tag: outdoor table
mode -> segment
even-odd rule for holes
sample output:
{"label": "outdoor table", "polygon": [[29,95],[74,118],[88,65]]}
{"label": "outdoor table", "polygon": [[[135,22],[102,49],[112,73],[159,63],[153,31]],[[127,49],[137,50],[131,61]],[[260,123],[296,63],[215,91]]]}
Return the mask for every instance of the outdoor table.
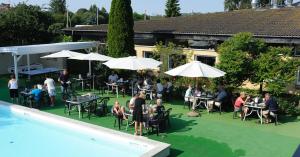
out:
{"label": "outdoor table", "polygon": [[265,107],[265,104],[263,103],[249,103],[249,102],[245,104],[245,108],[246,107],[250,108],[248,109],[251,110],[249,114],[248,112],[246,115],[245,114],[243,119],[245,122],[246,117],[250,115],[254,112],[256,112],[260,120],[261,125],[263,122],[263,116],[262,112]]}
{"label": "outdoor table", "polygon": [[96,101],[101,97],[97,96],[84,96],[82,97],[78,99],[78,98],[77,96],[76,100],[66,100],[66,102],[68,106],[68,112],[70,116],[70,113],[72,106],[77,106],[79,114],[79,118],[82,118],[81,109],[83,105],[83,104],[90,103],[94,101]]}
{"label": "outdoor table", "polygon": [[213,96],[207,95],[202,95],[200,96],[194,96],[190,97],[194,100],[193,101],[201,100],[200,101],[195,107],[197,107],[201,105],[201,102],[205,101],[204,102],[205,106],[204,106],[207,110],[209,114],[209,109],[208,102],[209,100],[213,100],[215,98]]}
{"label": "outdoor table", "polygon": [[54,68],[42,68],[44,69],[39,69],[35,70],[25,71],[19,72],[20,74],[25,75],[31,76],[40,75],[51,73],[57,73],[61,71],[60,69]]}
{"label": "outdoor table", "polygon": [[74,78],[74,80],[81,83],[82,92],[83,90],[84,92],[85,82],[86,82],[92,79],[90,78]]}
{"label": "outdoor table", "polygon": [[119,90],[119,84],[117,83],[106,83],[106,84],[108,88],[108,93],[110,90],[110,86],[112,90],[110,91],[113,91],[114,86],[116,90],[117,99],[118,98]]}

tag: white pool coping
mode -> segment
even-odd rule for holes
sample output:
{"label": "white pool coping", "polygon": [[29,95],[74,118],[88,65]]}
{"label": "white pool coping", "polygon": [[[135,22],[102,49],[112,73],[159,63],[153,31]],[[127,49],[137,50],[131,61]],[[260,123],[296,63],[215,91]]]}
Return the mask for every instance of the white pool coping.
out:
{"label": "white pool coping", "polygon": [[152,140],[145,137],[136,136],[125,133],[110,129],[95,125],[76,120],[56,115],[45,112],[35,109],[28,108],[23,106],[17,105],[2,101],[0,101],[0,105],[8,106],[13,112],[20,113],[27,116],[40,120],[51,123],[60,127],[66,127],[72,129],[80,130],[80,132],[88,133],[94,135],[98,137],[103,137],[108,138],[112,140],[117,139],[118,141],[122,140],[122,141],[136,144],[142,147],[148,147],[149,151],[139,157],[166,157],[170,155],[170,144],[168,144],[157,141]]}

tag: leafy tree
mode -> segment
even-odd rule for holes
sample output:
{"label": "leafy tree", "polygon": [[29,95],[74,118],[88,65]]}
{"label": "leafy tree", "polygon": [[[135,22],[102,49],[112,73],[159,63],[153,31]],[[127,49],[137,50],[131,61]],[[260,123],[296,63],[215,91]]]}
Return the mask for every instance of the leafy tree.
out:
{"label": "leafy tree", "polygon": [[52,13],[59,14],[65,14],[67,10],[66,5],[66,0],[51,0],[49,6],[50,4],[50,10]]}
{"label": "leafy tree", "polygon": [[230,11],[243,9],[247,9],[251,8],[251,0],[225,0],[224,3],[224,9]]}
{"label": "leafy tree", "polygon": [[134,24],[133,19],[133,14],[131,6],[131,0],[112,0],[110,12],[109,16],[108,37],[108,47],[109,55],[113,57],[119,57],[126,56],[135,55],[134,42],[134,32],[133,28]]}
{"label": "leafy tree", "polygon": [[256,79],[253,79],[255,83],[260,83],[261,85],[261,92],[263,89],[262,90],[262,86],[264,82],[266,88],[271,92],[278,95],[284,91],[288,84],[295,80],[296,72],[300,64],[299,60],[292,57],[292,50],[291,48],[283,47],[270,47],[266,53],[261,53],[258,58],[254,61],[255,70],[254,77]]}
{"label": "leafy tree", "polygon": [[166,4],[165,15],[167,17],[174,17],[181,16],[180,10],[181,10],[179,2],[179,0],[167,0]]}
{"label": "leafy tree", "polygon": [[0,45],[21,45],[37,43],[45,43],[49,42],[53,39],[53,35],[47,31],[50,25],[51,25],[53,20],[51,15],[47,12],[41,10],[40,6],[27,5],[24,3],[20,3],[12,8],[4,12],[0,12],[0,31],[1,29],[0,38]]}
{"label": "leafy tree", "polygon": [[177,55],[177,56],[174,61],[176,65],[173,65],[176,67],[180,65],[182,65],[186,63],[188,57],[189,59],[191,54],[188,54],[185,59],[183,59],[180,57],[178,57],[178,56],[183,54],[183,49],[182,47],[175,44],[171,42],[170,42],[166,45],[165,45],[161,42],[160,42],[155,45],[154,54],[153,58],[161,61],[162,63],[161,68],[161,72],[164,72],[169,70],[169,57],[173,55]]}
{"label": "leafy tree", "polygon": [[233,87],[237,87],[241,85],[245,81],[252,78],[254,74],[252,62],[258,57],[260,53],[266,52],[266,47],[263,41],[258,39],[254,38],[251,33],[239,33],[234,36],[223,43],[218,47],[218,52],[220,53],[219,58],[220,63],[216,66],[227,73],[225,76],[221,78],[224,83],[229,86]]}
{"label": "leafy tree", "polygon": [[[73,26],[78,25],[96,25],[97,23],[96,19],[97,17],[97,7],[96,5],[92,5],[89,10],[83,8],[79,9],[78,10],[72,17],[71,19],[72,23]],[[99,22],[99,24],[107,24],[108,22],[108,18],[109,14],[107,13],[106,9],[102,7],[100,11],[98,8]]]}
{"label": "leafy tree", "polygon": [[[134,11],[133,16],[134,21],[138,21],[146,19],[145,18],[145,14],[140,14],[136,12],[135,13]],[[150,16],[146,15],[146,18],[147,20],[150,19]]]}

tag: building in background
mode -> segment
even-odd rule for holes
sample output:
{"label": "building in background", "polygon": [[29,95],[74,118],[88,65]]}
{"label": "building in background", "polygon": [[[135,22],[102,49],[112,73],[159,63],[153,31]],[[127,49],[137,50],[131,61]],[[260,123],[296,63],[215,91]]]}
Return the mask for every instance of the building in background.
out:
{"label": "building in background", "polygon": [[[212,13],[178,17],[172,18],[166,18],[155,20],[137,21],[134,26],[135,34],[135,41],[137,53],[138,56],[145,56],[153,51],[154,45],[159,42],[167,43],[172,42],[185,47],[190,50],[196,50],[193,59],[207,62],[218,61],[216,53],[217,52],[211,51],[227,39],[240,32],[251,32],[257,38],[263,39],[268,45],[277,46],[288,46],[293,48],[295,57],[300,56],[300,8],[296,7],[286,7],[288,8],[274,9],[254,9],[226,12]],[[90,39],[105,42],[106,40],[107,29],[108,25],[100,25],[98,26],[82,26],[64,29],[65,35],[71,35],[74,41],[77,41],[81,39]]]}

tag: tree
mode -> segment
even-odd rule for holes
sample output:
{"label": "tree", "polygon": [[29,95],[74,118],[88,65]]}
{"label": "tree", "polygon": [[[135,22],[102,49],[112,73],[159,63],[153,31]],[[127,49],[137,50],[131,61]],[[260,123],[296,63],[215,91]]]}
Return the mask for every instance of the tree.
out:
{"label": "tree", "polygon": [[[145,18],[145,14],[140,14],[136,12],[135,13],[134,11],[133,16],[134,21],[138,21],[146,19]],[[147,14],[146,17],[147,20],[150,19],[150,18]]]}
{"label": "tree", "polygon": [[247,9],[251,8],[251,0],[225,0],[224,3],[224,9],[228,11],[238,10],[243,9]]}
{"label": "tree", "polygon": [[167,0],[166,4],[165,15],[167,17],[174,17],[181,16],[180,10],[181,10],[179,2],[179,0]]}
{"label": "tree", "polygon": [[126,56],[135,55],[134,42],[134,32],[133,28],[134,24],[133,19],[133,14],[131,6],[131,0],[112,0],[110,12],[109,16],[108,37],[108,47],[109,55],[113,57],[122,57]]}
{"label": "tree", "polygon": [[243,82],[252,78],[254,74],[252,62],[258,57],[260,53],[264,53],[266,51],[266,47],[263,41],[258,39],[254,38],[251,33],[240,33],[235,35],[231,38],[227,40],[218,47],[219,57],[219,64],[216,66],[227,73],[222,79],[223,83],[229,86],[234,87],[239,87]]}
{"label": "tree", "polygon": [[0,30],[2,30],[0,34],[0,45],[23,45],[37,43],[45,43],[49,42],[53,39],[53,35],[47,31],[49,27],[52,24],[53,20],[51,15],[47,12],[42,11],[39,6],[27,5],[24,3],[20,3],[12,8],[6,11],[0,13]]}
{"label": "tree", "polygon": [[295,80],[296,72],[300,64],[299,60],[295,59],[292,55],[292,50],[291,48],[283,47],[269,47],[268,51],[265,53],[261,53],[258,58],[254,61],[255,73],[253,81],[255,83],[260,83],[261,87],[261,93],[263,90],[263,83],[267,89],[274,94],[279,94],[283,92],[287,86],[289,84]]}
{"label": "tree", "polygon": [[50,6],[50,10],[52,13],[59,14],[65,14],[67,10],[66,5],[66,0],[51,0],[49,6]]}

